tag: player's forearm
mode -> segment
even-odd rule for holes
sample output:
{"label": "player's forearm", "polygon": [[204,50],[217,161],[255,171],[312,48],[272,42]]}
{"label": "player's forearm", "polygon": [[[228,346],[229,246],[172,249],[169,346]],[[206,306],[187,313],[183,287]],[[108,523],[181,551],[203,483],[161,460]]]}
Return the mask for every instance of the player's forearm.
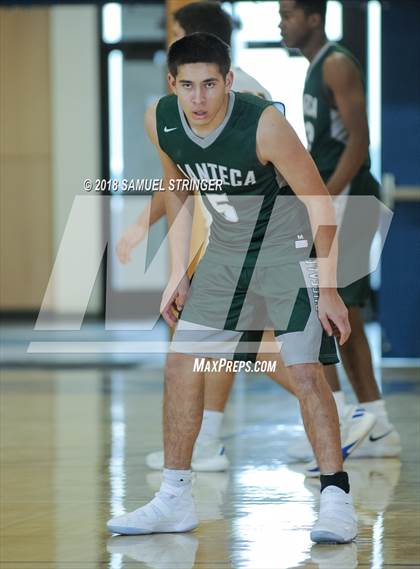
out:
{"label": "player's forearm", "polygon": [[169,240],[171,259],[171,272],[181,277],[187,272],[189,263],[191,236],[194,206],[194,201],[191,195],[186,191],[173,191],[165,190],[164,195],[165,206],[169,229]]}
{"label": "player's forearm", "polygon": [[329,192],[332,196],[339,195],[353,179],[356,175],[365,161],[368,154],[368,144],[367,137],[351,133],[347,144],[334,172],[326,184]]}
{"label": "player's forearm", "polygon": [[151,226],[163,217],[166,213],[164,192],[159,191],[154,193],[151,201],[149,222]]}
{"label": "player's forearm", "polygon": [[336,234],[337,228],[335,218],[335,211],[331,199],[327,196],[313,196],[307,201],[307,206],[313,234],[318,263],[319,282],[320,292],[324,293],[329,290],[337,288],[337,260],[338,252]]}
{"label": "player's forearm", "polygon": [[141,227],[147,228],[155,223],[166,213],[165,204],[164,192],[155,192],[151,200],[137,219],[136,222]]}

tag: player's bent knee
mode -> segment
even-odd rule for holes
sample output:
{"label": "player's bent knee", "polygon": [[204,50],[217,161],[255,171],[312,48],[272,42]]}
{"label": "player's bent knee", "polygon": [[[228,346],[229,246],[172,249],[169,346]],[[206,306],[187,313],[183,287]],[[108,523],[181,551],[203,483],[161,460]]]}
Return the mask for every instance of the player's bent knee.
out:
{"label": "player's bent knee", "polygon": [[322,381],[323,379],[320,373],[321,365],[318,363],[309,363],[307,364],[301,364],[289,366],[288,370],[293,380],[297,390],[308,389],[313,389],[314,385],[319,381]]}

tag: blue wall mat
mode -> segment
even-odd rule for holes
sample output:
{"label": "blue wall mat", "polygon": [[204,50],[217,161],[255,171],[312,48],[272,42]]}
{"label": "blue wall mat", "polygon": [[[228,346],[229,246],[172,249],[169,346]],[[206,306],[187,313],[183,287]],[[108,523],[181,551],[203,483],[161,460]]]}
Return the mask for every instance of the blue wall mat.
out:
{"label": "blue wall mat", "polygon": [[380,320],[386,339],[390,344],[390,351],[382,355],[386,357],[420,357],[420,351],[420,228],[420,203],[397,203],[395,208],[394,215],[389,234],[386,241],[382,259],[382,284],[379,294],[379,310]]}

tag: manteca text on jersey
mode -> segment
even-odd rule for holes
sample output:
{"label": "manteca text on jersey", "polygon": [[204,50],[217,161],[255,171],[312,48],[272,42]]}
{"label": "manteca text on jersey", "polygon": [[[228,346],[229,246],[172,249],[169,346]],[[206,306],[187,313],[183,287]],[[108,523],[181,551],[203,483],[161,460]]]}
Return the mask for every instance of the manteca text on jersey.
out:
{"label": "manteca text on jersey", "polygon": [[221,181],[222,185],[229,185],[234,187],[256,185],[256,178],[254,170],[249,170],[245,173],[240,170],[218,164],[210,163],[195,163],[191,165],[187,164],[181,165],[177,164],[177,166],[182,173],[190,179],[201,180],[216,180]]}

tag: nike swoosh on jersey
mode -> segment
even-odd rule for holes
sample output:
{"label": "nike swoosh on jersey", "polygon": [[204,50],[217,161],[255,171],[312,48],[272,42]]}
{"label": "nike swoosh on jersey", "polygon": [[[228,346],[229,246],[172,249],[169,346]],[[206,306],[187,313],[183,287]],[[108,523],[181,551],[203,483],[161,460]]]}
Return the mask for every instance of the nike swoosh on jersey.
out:
{"label": "nike swoosh on jersey", "polygon": [[369,436],[369,440],[372,442],[375,442],[389,435],[392,431],[392,429],[377,437],[373,437],[372,435]]}
{"label": "nike swoosh on jersey", "polygon": [[166,126],[164,128],[164,132],[167,133],[168,133],[177,129],[177,127],[169,128]]}

